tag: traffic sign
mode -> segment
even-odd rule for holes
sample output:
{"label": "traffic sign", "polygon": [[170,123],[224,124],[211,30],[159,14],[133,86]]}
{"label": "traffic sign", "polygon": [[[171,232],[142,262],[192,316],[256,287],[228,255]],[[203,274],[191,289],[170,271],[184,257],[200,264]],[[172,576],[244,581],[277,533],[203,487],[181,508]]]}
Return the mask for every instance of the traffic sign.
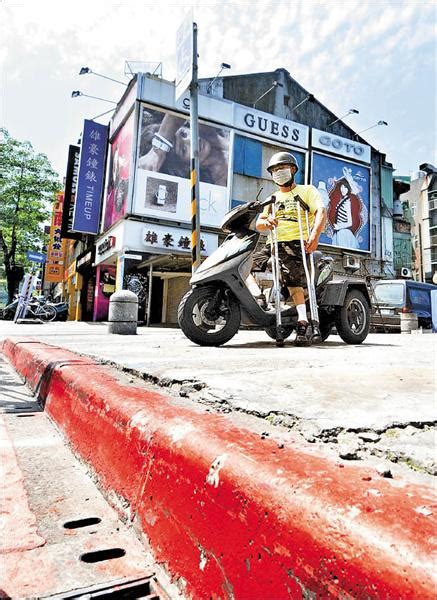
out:
{"label": "traffic sign", "polygon": [[26,254],[26,258],[32,262],[43,263],[47,262],[46,261],[46,254],[38,252],[31,251],[27,251]]}
{"label": "traffic sign", "polygon": [[176,35],[176,54],[177,62],[175,88],[175,101],[177,101],[185,92],[190,85],[192,80],[193,72],[193,21],[192,10],[186,16],[184,20],[178,29]]}

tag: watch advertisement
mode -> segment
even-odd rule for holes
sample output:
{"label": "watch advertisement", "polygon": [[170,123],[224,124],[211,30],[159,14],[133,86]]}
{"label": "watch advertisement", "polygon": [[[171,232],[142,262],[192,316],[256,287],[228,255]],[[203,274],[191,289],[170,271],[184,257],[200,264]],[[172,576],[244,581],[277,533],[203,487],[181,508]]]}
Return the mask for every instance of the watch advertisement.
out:
{"label": "watch advertisement", "polygon": [[122,218],[126,214],[129,188],[129,179],[131,166],[132,146],[133,134],[134,114],[133,112],[126,122],[117,134],[111,144],[108,177],[104,222],[104,230],[106,230]]}
{"label": "watch advertisement", "polygon": [[[190,126],[186,117],[178,116],[171,113],[143,106],[141,113],[133,213],[139,215],[150,216],[174,221],[191,222]],[[221,221],[229,206],[228,194],[230,134],[229,129],[199,123],[199,189],[200,221],[201,225],[220,227]]]}

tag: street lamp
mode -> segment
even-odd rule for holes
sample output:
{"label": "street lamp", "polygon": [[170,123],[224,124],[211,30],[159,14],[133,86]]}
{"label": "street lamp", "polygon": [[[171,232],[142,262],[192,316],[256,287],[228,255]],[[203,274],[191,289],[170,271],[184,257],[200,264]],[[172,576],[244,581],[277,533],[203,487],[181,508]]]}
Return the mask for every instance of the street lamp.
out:
{"label": "street lamp", "polygon": [[302,101],[292,108],[290,109],[291,111],[295,110],[308,101],[314,102],[315,99],[313,94],[308,94],[308,96],[302,100]]}
{"label": "street lamp", "polygon": [[114,104],[117,104],[117,102],[105,99],[98,97],[93,96],[82,93],[81,91],[75,90],[76,91],[72,91],[71,96],[73,98],[77,97],[82,96],[107,102]]}
{"label": "street lamp", "polygon": [[212,90],[213,86],[215,82],[221,74],[224,69],[230,69],[231,67],[231,65],[226,63],[221,63],[220,69],[218,73],[214,78],[209,84],[207,87],[207,91],[206,89],[207,94],[210,94]]}
{"label": "street lamp", "polygon": [[284,87],[283,84],[277,81],[274,81],[272,86],[265,92],[259,97],[256,99],[252,106],[255,108],[257,103],[272,90],[276,87]]}
{"label": "street lamp", "polygon": [[126,87],[127,85],[126,83],[101,74],[95,72],[90,69],[91,68],[85,67],[81,67],[79,74],[79,75],[88,74],[93,74],[100,77],[107,79],[120,84]]}
{"label": "street lamp", "polygon": [[355,140],[358,136],[358,135],[375,127],[380,126],[388,126],[388,124],[386,121],[380,120],[375,124],[355,134]]}
{"label": "street lamp", "polygon": [[98,115],[91,118],[90,120],[94,121],[95,120],[116,110],[116,106],[115,108],[109,109],[109,110],[99,114]]}
{"label": "street lamp", "polygon": [[349,109],[349,111],[345,114],[328,124],[327,127],[329,127],[341,120],[350,114],[359,114],[359,111],[356,109]]}

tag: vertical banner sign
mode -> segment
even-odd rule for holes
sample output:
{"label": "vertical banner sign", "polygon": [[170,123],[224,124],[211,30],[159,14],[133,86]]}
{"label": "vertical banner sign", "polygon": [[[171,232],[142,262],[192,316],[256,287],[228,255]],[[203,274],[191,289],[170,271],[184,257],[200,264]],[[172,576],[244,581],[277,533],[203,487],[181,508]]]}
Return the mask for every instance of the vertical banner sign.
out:
{"label": "vertical banner sign", "polygon": [[75,200],[77,188],[77,184],[79,169],[80,151],[80,147],[75,145],[70,145],[69,147],[67,169],[66,173],[64,201],[61,232],[63,238],[76,239],[80,239],[83,235],[77,232],[73,232],[73,223]]}
{"label": "vertical banner sign", "polygon": [[100,212],[101,207],[108,133],[108,127],[90,120],[85,120],[84,124],[77,190],[74,209],[73,230],[78,232],[96,235],[98,233]]}
{"label": "vertical banner sign", "polygon": [[193,36],[193,23],[192,10],[186,16],[184,20],[178,29],[176,35],[176,57],[177,59],[176,72],[175,103],[183,95],[191,83],[192,77]]}
{"label": "vertical banner sign", "polygon": [[50,230],[50,237],[47,254],[47,259],[45,269],[45,281],[55,283],[63,281],[66,249],[65,250],[66,240],[62,240],[61,232],[63,208],[63,201],[64,195],[62,192],[56,194],[53,208],[51,225]]}

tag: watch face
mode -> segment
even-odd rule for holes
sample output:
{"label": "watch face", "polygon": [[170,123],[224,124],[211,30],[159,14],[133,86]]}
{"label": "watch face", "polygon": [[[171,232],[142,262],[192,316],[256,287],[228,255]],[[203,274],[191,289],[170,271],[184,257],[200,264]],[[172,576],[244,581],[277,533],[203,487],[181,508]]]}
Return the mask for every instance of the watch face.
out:
{"label": "watch face", "polygon": [[152,140],[152,146],[158,149],[160,149],[164,151],[165,152],[169,152],[170,150],[170,146],[162,141],[156,137],[155,136]]}

